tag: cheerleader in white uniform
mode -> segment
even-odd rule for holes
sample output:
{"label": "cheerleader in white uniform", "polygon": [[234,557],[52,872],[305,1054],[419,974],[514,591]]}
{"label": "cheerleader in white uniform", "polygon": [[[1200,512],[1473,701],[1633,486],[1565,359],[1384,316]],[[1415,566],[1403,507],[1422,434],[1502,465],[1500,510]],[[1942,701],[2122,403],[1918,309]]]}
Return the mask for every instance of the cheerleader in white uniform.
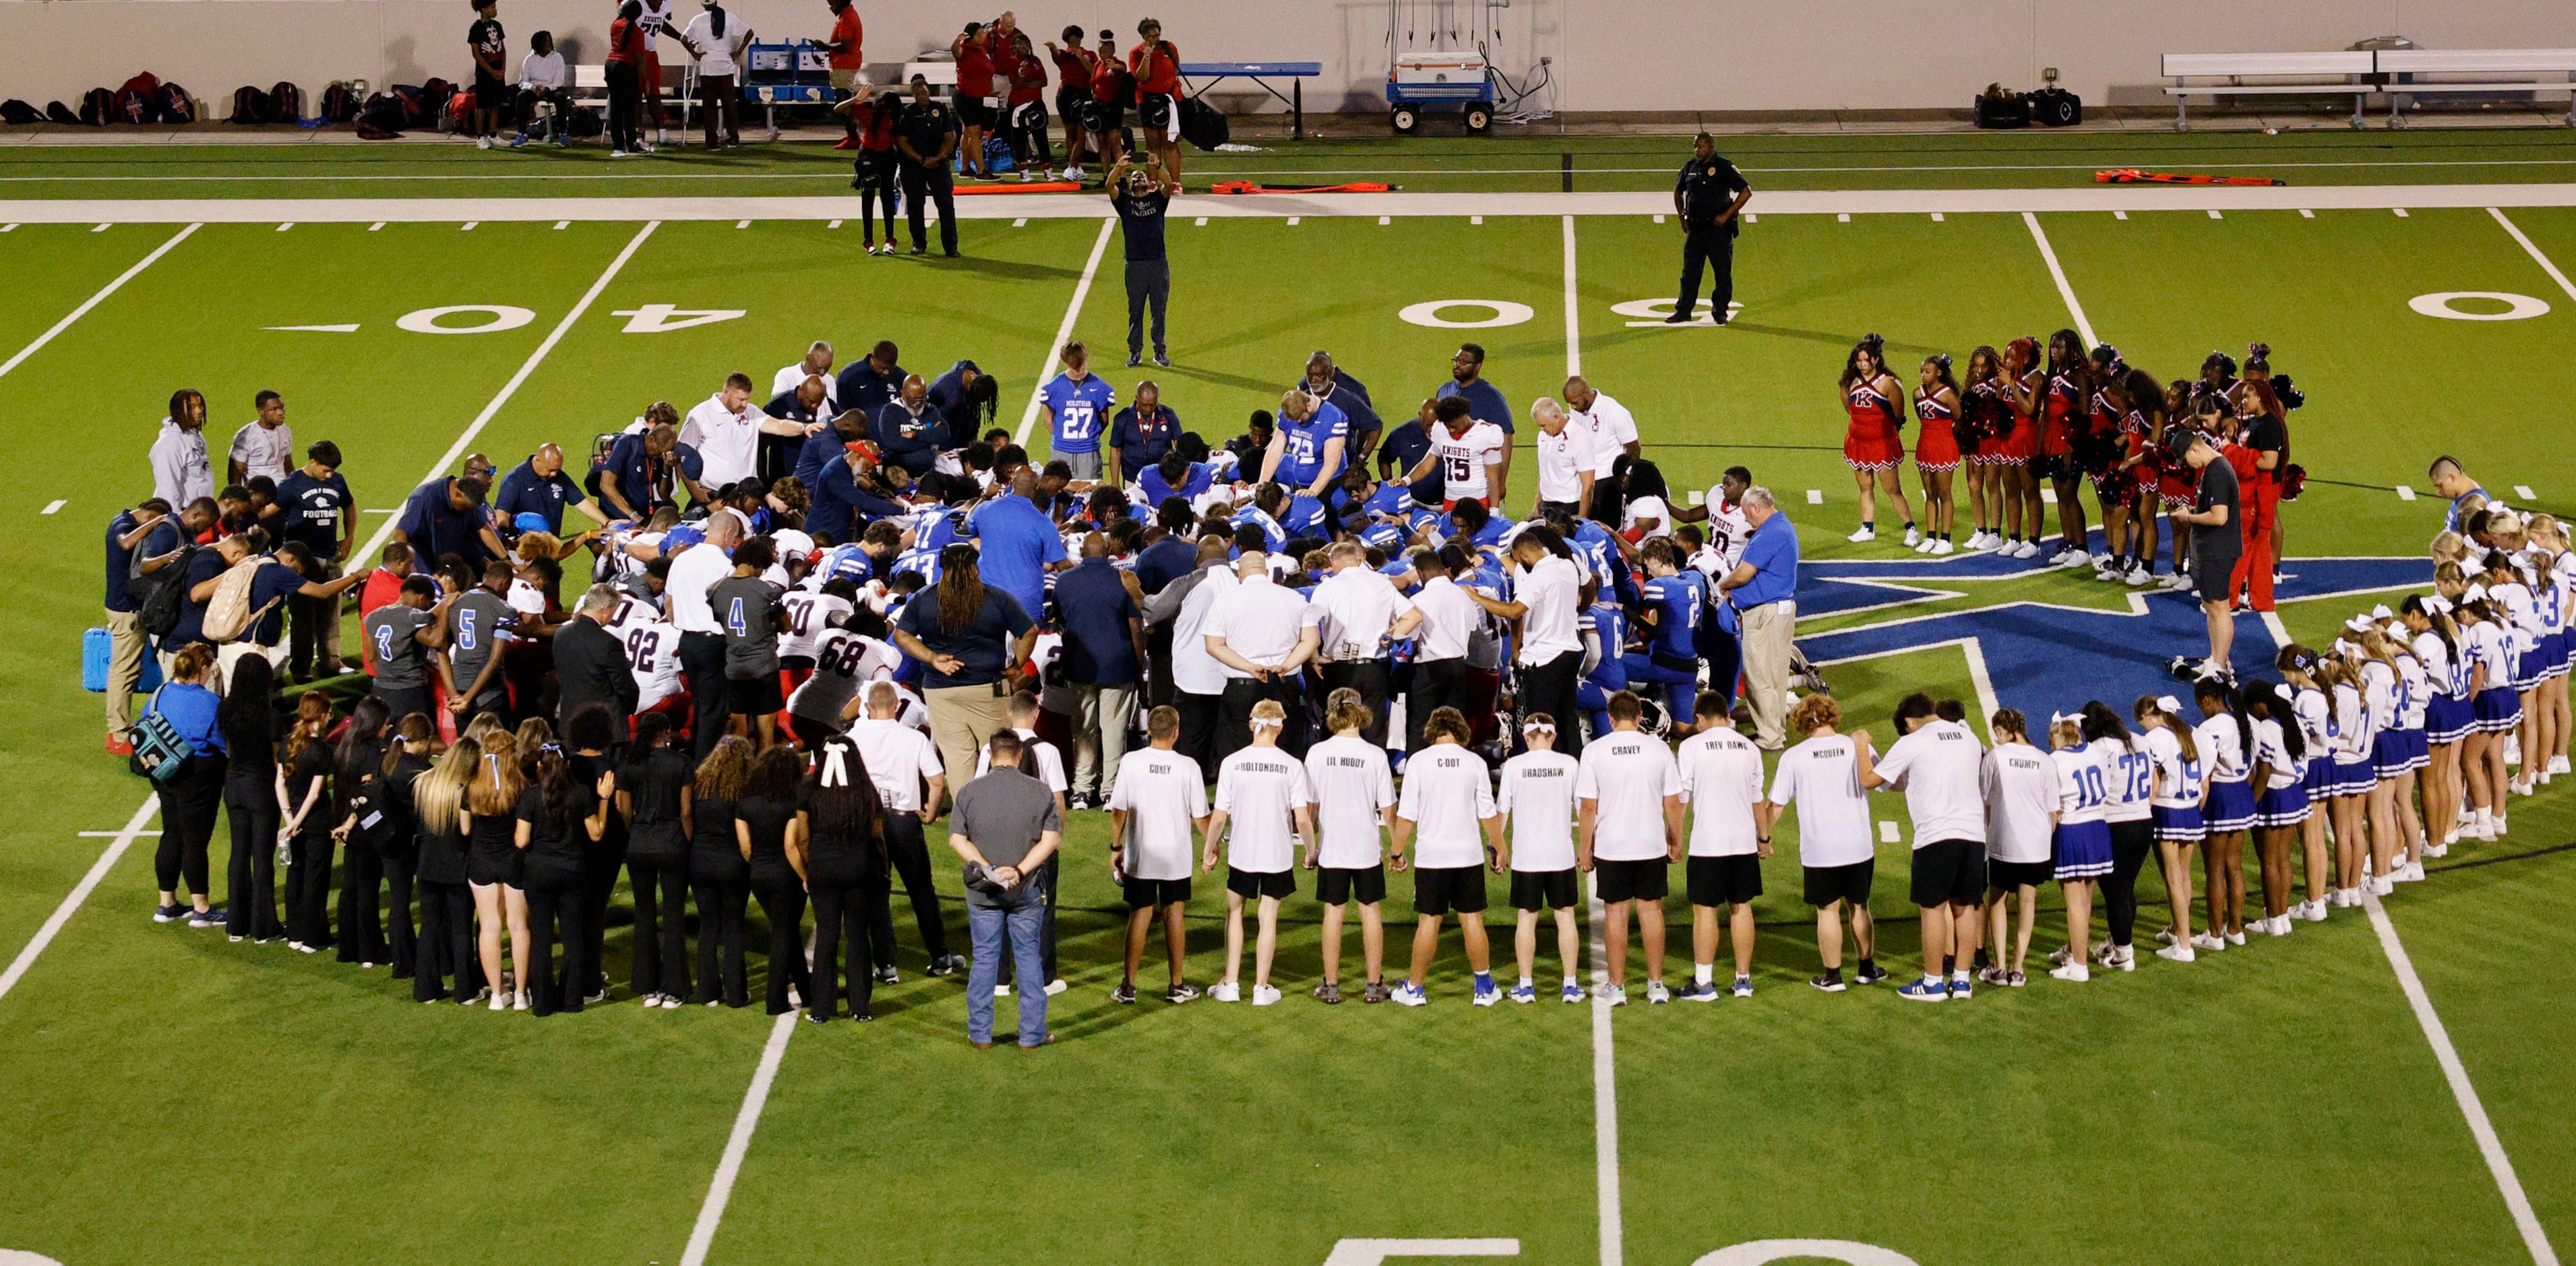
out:
{"label": "cheerleader in white uniform", "polygon": [[2330,876],[2327,830],[2331,801],[2340,778],[2332,750],[2333,718],[2331,696],[2314,675],[2319,663],[2315,651],[2295,643],[2279,652],[2274,666],[2281,672],[2289,715],[2276,718],[2299,727],[2302,746],[2302,788],[2307,806],[2314,811],[2298,821],[2307,897],[2289,912],[2294,919],[2321,921],[2327,917]]}
{"label": "cheerleader in white uniform", "polygon": [[2255,824],[2256,802],[2248,783],[2253,746],[2251,725],[2237,709],[2232,689],[2214,679],[2204,679],[2195,686],[2196,704],[2204,719],[2194,730],[2194,744],[2202,759],[2207,794],[2203,805],[2206,914],[2203,933],[2193,938],[2194,949],[2211,952],[2245,944],[2243,855],[2246,833]]}
{"label": "cheerleader in white uniform", "polygon": [[2370,717],[2359,676],[2346,656],[2346,644],[2339,640],[2318,663],[2316,675],[2328,691],[2332,709],[2325,749],[2332,758],[2327,810],[2334,843],[2336,886],[2330,897],[2331,906],[2348,908],[2360,905],[2368,858],[2366,813],[2369,794],[2376,784],[2370,761],[2371,741]]}
{"label": "cheerleader in white uniform", "polygon": [[[2411,635],[2411,650],[2426,674],[2428,692],[2424,702],[2424,734],[2427,762],[2423,775],[2424,809],[2427,831],[2423,855],[2440,858],[2460,835],[2465,802],[2461,747],[2474,728],[2469,679],[2471,666],[2450,616],[2452,601],[2436,594],[2410,596],[2400,605],[2399,619]],[[2432,829],[2444,832],[2440,841],[2429,838]]]}
{"label": "cheerleader in white uniform", "polygon": [[2466,833],[2488,842],[2507,832],[2505,796],[2508,778],[2501,736],[2512,732],[2520,722],[2520,708],[2512,684],[2510,634],[2497,609],[2487,603],[2484,590],[2474,583],[2465,590],[2454,614],[2461,631],[2461,651],[2471,665],[2469,687],[2473,719],[2472,731],[2464,743],[2465,784],[2474,819]]}
{"label": "cheerleader in white uniform", "polygon": [[2159,934],[2157,956],[2178,962],[2194,962],[2195,940],[2190,928],[2193,853],[2206,838],[2204,765],[2192,727],[2180,716],[2181,702],[2171,697],[2139,696],[2132,709],[2140,731],[2140,744],[2155,768],[2151,816],[2171,910],[2171,924]]}
{"label": "cheerleader in white uniform", "polygon": [[2052,839],[2053,873],[2066,897],[2068,943],[2055,957],[2063,961],[2050,972],[2053,977],[2078,984],[2089,980],[2087,945],[2094,885],[2113,870],[2112,840],[2104,815],[2114,771],[2098,749],[2084,740],[2078,714],[2055,714],[2050,731],[2060,791],[2058,819]]}
{"label": "cheerleader in white uniform", "polygon": [[2571,659],[2570,617],[2576,605],[2576,559],[2569,556],[2565,526],[2550,515],[2533,515],[2528,522],[2528,572],[2535,591],[2543,631],[2539,651],[2543,662],[2539,701],[2546,714],[2551,743],[2546,760],[2538,765],[2537,780],[2544,784],[2557,774],[2570,772],[2569,753],[2571,720],[2569,685]]}
{"label": "cheerleader in white uniform", "polygon": [[2429,675],[2410,649],[2411,632],[2382,606],[2371,613],[2378,626],[2362,636],[2362,647],[2373,663],[2386,663],[2394,679],[2390,729],[2386,730],[2396,762],[2382,780],[2389,793],[2390,819],[2396,833],[2391,845],[2389,876],[2396,882],[2420,880],[2420,853],[2426,838],[2425,822],[2417,813],[2417,792],[2429,762],[2425,730]]}
{"label": "cheerleader in white uniform", "polygon": [[2291,932],[2289,856],[2292,838],[2313,815],[2303,780],[2310,760],[2304,732],[2288,701],[2273,683],[2258,681],[2247,683],[2242,704],[2252,731],[2252,783],[2260,789],[2255,802],[2255,822],[2266,916],[2256,927],[2270,935],[2283,936]]}
{"label": "cheerleader in white uniform", "polygon": [[2372,782],[2363,799],[2371,849],[2368,860],[2369,887],[2383,897],[2393,892],[2397,855],[2401,845],[2396,808],[2397,782],[2409,772],[2408,748],[2397,716],[2402,685],[2388,640],[2371,616],[2359,616],[2347,624],[2346,656],[2360,684],[2366,725],[2372,737],[2366,758]]}
{"label": "cheerleader in white uniform", "polygon": [[[2488,552],[2480,581],[2485,587],[2488,604],[2502,617],[2503,632],[2510,645],[2511,683],[2519,716],[2507,731],[2505,763],[2519,766],[2522,773],[2507,784],[2511,795],[2534,795],[2534,768],[2544,765],[2549,739],[2542,727],[2542,713],[2535,700],[2541,676],[2539,599],[2511,554],[2501,549]],[[2522,534],[2517,522],[2498,534],[2518,542]]]}

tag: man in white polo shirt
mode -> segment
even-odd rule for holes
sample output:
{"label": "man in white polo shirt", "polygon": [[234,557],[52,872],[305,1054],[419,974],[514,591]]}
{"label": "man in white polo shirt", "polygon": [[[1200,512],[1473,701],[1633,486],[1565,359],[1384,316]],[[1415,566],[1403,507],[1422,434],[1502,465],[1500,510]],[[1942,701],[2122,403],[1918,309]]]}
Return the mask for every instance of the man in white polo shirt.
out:
{"label": "man in white polo shirt", "polygon": [[1326,690],[1353,689],[1371,717],[1361,736],[1372,745],[1383,746],[1389,686],[1388,644],[1409,635],[1422,618],[1390,579],[1367,566],[1365,550],[1353,540],[1333,545],[1327,555],[1331,572],[1314,590],[1309,604],[1317,619],[1319,672]]}
{"label": "man in white polo shirt", "polygon": [[732,575],[731,551],[742,537],[742,521],[730,513],[711,515],[700,529],[674,529],[665,539],[665,549],[671,548],[670,537],[703,532],[703,539],[687,546],[672,557],[663,593],[671,622],[680,632],[680,664],[693,701],[693,744],[697,761],[703,761],[726,731],[727,714],[725,656],[725,634],[708,599],[708,589]]}
{"label": "man in white polo shirt", "polygon": [[1696,731],[1679,746],[1680,798],[1692,807],[1686,881],[1693,917],[1694,983],[1683,991],[1684,1000],[1710,1002],[1719,997],[1713,978],[1721,912],[1731,906],[1728,929],[1733,953],[1733,996],[1752,996],[1750,969],[1756,934],[1752,902],[1762,894],[1762,860],[1773,855],[1770,839],[1773,810],[1764,797],[1764,769],[1760,750],[1728,724],[1729,695],[1703,690],[1695,702]]}
{"label": "man in white polo shirt", "polygon": [[1256,703],[1274,699],[1287,710],[1286,725],[1277,745],[1300,760],[1307,749],[1304,700],[1299,671],[1319,647],[1318,616],[1295,590],[1279,585],[1271,578],[1267,556],[1248,551],[1236,561],[1236,586],[1216,597],[1200,630],[1207,652],[1226,672],[1219,743],[1225,756],[1251,741],[1249,727]]}
{"label": "man in white polo shirt", "polygon": [[1598,996],[1614,1007],[1626,1004],[1627,929],[1633,906],[1645,955],[1650,1005],[1669,1002],[1669,993],[1661,977],[1666,934],[1661,904],[1668,891],[1668,866],[1682,854],[1680,775],[1671,753],[1660,740],[1640,731],[1641,704],[1635,693],[1615,692],[1606,703],[1613,731],[1584,748],[1577,771],[1579,866],[1594,874],[1595,893],[1607,908],[1608,977]]}
{"label": "man in white polo shirt", "polygon": [[821,423],[804,424],[771,417],[750,403],[753,383],[746,373],[730,373],[722,390],[688,412],[680,431],[679,443],[693,447],[702,459],[702,482],[712,490],[755,476],[761,434],[801,437],[821,428]]}
{"label": "man in white polo shirt", "polygon": [[1982,937],[1980,906],[1986,879],[1986,816],[1983,788],[1984,749],[1955,700],[1937,704],[1919,691],[1899,702],[1894,721],[1900,737],[1859,781],[1869,789],[1902,790],[1913,825],[1911,894],[1922,913],[1923,978],[1896,991],[1908,1000],[1937,1002],[1971,997],[1970,966]]}
{"label": "man in white polo shirt", "polygon": [[1593,388],[1584,377],[1570,376],[1563,389],[1563,397],[1573,423],[1590,432],[1595,460],[1595,501],[1589,516],[1618,526],[1623,508],[1609,489],[1608,480],[1616,459],[1622,455],[1635,456],[1640,452],[1640,434],[1632,414],[1619,402]]}
{"label": "man in white polo shirt", "polygon": [[1556,508],[1575,518],[1591,503],[1593,487],[1602,464],[1598,456],[1598,445],[1589,426],[1574,423],[1566,409],[1554,398],[1542,396],[1532,403],[1531,412],[1537,434],[1538,475],[1537,516]]}
{"label": "man in white polo shirt", "polygon": [[[1583,573],[1568,548],[1551,528],[1539,524],[1522,529],[1510,545],[1510,558],[1517,568],[1512,589],[1518,599],[1503,602],[1471,588],[1465,593],[1496,618],[1521,622],[1515,658],[1521,669],[1519,698],[1522,712],[1572,717],[1578,714],[1576,694],[1582,668],[1581,615],[1589,605]],[[1570,725],[1553,737],[1561,753],[1578,754],[1580,744]]]}
{"label": "man in white polo shirt", "polygon": [[808,377],[821,377],[824,382],[824,398],[819,417],[832,417],[840,413],[837,394],[838,382],[832,371],[836,351],[828,341],[816,340],[799,362],[783,367],[775,373],[770,394],[774,397],[795,391]]}
{"label": "man in white polo shirt", "polygon": [[1151,747],[1126,753],[1119,763],[1108,804],[1112,821],[1111,860],[1129,907],[1123,982],[1112,991],[1112,1002],[1131,1005],[1137,998],[1135,980],[1149,932],[1160,912],[1170,967],[1166,1003],[1181,1004],[1200,995],[1185,979],[1186,906],[1192,895],[1191,872],[1196,836],[1209,827],[1210,808],[1202,772],[1195,762],[1176,750],[1180,715],[1167,704],[1152,710],[1146,723]]}
{"label": "man in white polo shirt", "polygon": [[[856,744],[885,809],[887,855],[894,873],[900,878],[914,912],[932,976],[952,976],[966,966],[963,957],[950,952],[924,834],[924,825],[937,815],[947,785],[938,751],[926,732],[900,722],[904,692],[891,680],[870,681],[860,692],[866,715],[853,723],[847,734]],[[881,965],[879,978],[891,983],[895,951],[890,903],[877,902],[869,932],[874,961]]]}

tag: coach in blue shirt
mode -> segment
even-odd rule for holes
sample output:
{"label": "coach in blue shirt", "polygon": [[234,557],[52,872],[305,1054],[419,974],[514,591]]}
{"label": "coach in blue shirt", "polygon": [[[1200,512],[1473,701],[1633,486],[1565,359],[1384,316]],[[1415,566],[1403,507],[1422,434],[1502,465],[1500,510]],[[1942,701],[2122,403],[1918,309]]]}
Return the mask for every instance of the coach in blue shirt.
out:
{"label": "coach in blue shirt", "polygon": [[855,455],[848,455],[825,466],[810,488],[809,508],[802,530],[819,540],[841,544],[855,543],[867,523],[905,513],[904,507],[882,495],[878,490],[859,483],[856,476],[860,459]]}
{"label": "coach in blue shirt", "polygon": [[1138,479],[1177,445],[1182,431],[1177,412],[1160,402],[1159,385],[1150,379],[1138,382],[1134,402],[1116,414],[1110,427],[1107,479],[1115,485]]}
{"label": "coach in blue shirt", "polygon": [[1106,801],[1114,788],[1115,772],[1126,751],[1126,733],[1136,718],[1145,652],[1141,608],[1133,576],[1112,565],[1108,538],[1096,531],[1084,537],[1082,562],[1057,576],[1056,595],[1064,646],[1060,666],[1063,680],[1073,687],[1072,737],[1075,757],[1068,803],[1079,808]]}
{"label": "coach in blue shirt", "polygon": [[858,411],[870,419],[896,397],[908,373],[898,364],[898,348],[892,341],[879,341],[866,356],[845,367],[837,377],[833,397],[841,411]]}
{"label": "coach in blue shirt", "polygon": [[508,556],[494,529],[492,515],[485,503],[489,486],[482,477],[469,477],[432,479],[415,490],[407,500],[397,520],[392,537],[413,546],[415,571],[425,574],[433,572],[442,557],[454,553],[477,572],[485,561]]}
{"label": "coach in blue shirt", "polygon": [[624,433],[611,448],[600,489],[602,499],[621,517],[641,522],[662,504],[676,505],[680,492],[688,492],[693,502],[704,499],[698,484],[704,463],[694,446],[677,442],[676,428],[664,423],[642,432]]}
{"label": "coach in blue shirt", "polygon": [[979,506],[968,518],[966,534],[980,541],[979,568],[985,583],[1010,593],[1028,613],[1042,611],[1046,572],[1062,565],[1067,557],[1055,524],[1037,504],[1038,477],[1024,467],[1012,480],[1010,493]]}
{"label": "coach in blue shirt", "polygon": [[527,460],[504,476],[495,495],[495,511],[505,519],[515,520],[521,513],[535,513],[546,519],[548,532],[561,536],[566,507],[577,506],[595,522],[604,523],[606,518],[586,502],[578,484],[562,470],[566,461],[562,449],[554,443],[545,443]]}
{"label": "coach in blue shirt", "polygon": [[1753,528],[1736,569],[1719,583],[1741,615],[1743,670],[1759,748],[1776,751],[1784,747],[1785,695],[1794,651],[1795,593],[1799,552],[1797,533],[1787,515],[1777,509],[1769,488],[1757,486],[1747,490],[1741,505]]}

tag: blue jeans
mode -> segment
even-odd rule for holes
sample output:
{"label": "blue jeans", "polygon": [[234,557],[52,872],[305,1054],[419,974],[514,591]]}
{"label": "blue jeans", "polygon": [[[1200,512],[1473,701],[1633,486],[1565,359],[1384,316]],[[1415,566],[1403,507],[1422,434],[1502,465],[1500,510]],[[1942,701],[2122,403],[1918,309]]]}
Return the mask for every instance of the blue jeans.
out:
{"label": "blue jeans", "polygon": [[968,1028],[971,1041],[988,1044],[992,1039],[995,1017],[994,992],[1006,935],[1015,961],[1017,985],[1014,990],[1019,1019],[1018,1044],[1027,1048],[1045,1041],[1047,1004],[1040,934],[1046,904],[1036,884],[1022,884],[1007,909],[968,905],[968,916],[973,957],[967,981]]}

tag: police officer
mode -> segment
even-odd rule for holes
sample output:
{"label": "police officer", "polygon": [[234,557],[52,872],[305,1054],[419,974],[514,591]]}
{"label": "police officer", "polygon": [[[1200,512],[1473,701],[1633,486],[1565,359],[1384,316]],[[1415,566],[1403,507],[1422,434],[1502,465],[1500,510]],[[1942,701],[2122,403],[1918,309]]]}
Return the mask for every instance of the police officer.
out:
{"label": "police officer", "polygon": [[896,135],[901,190],[907,211],[913,255],[926,254],[925,203],[935,201],[941,222],[941,238],[945,255],[954,259],[958,254],[952,175],[947,162],[956,151],[961,128],[956,111],[931,96],[925,77],[916,74],[910,81],[910,101],[897,124]]}
{"label": "police officer", "polygon": [[1674,190],[1674,205],[1685,230],[1683,265],[1675,311],[1666,323],[1681,324],[1693,320],[1703,262],[1710,267],[1712,316],[1719,325],[1727,323],[1732,294],[1732,253],[1739,215],[1753,194],[1748,184],[1732,162],[1716,154],[1713,136],[1703,131],[1694,138],[1693,158],[1682,167]]}

